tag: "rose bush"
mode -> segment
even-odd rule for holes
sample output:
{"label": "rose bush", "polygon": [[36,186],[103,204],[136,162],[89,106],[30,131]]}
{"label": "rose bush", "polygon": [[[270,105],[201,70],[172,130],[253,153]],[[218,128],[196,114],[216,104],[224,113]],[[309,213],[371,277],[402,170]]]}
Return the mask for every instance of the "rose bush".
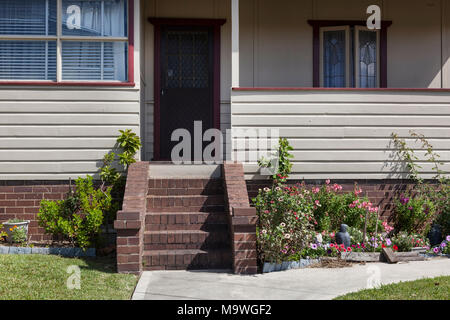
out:
{"label": "rose bush", "polygon": [[279,262],[287,260],[289,256],[298,253],[309,245],[314,237],[314,227],[315,221],[312,212],[313,205],[308,200],[304,191],[296,187],[284,187],[280,185],[268,188],[259,191],[258,195],[253,201],[258,213],[259,221],[257,228],[257,237],[260,257],[263,261],[270,262]]}
{"label": "rose bush", "polygon": [[[381,221],[378,220],[378,212],[379,208],[371,203],[367,197],[361,197],[363,190],[356,185],[353,192],[342,192],[343,187],[338,184],[331,184],[331,180],[327,180],[324,186],[318,187],[312,187],[311,192],[306,192],[308,200],[313,204],[313,211],[314,217],[317,222],[315,229],[320,232],[324,230],[338,231],[341,224],[346,224],[351,227],[361,230],[364,230],[365,221],[367,215],[367,232],[375,232],[377,220],[379,224],[377,229],[381,231]],[[304,184],[301,187],[306,188]]]}

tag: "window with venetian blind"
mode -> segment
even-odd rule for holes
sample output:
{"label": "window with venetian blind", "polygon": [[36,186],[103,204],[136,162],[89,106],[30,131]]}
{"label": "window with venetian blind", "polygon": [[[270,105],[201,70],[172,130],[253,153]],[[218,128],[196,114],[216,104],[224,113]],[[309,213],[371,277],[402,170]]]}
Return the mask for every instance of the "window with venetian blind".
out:
{"label": "window with venetian blind", "polygon": [[100,0],[94,1],[76,0],[0,0],[0,80],[28,80],[67,81],[114,81],[127,82],[128,69],[128,47],[127,0]]}

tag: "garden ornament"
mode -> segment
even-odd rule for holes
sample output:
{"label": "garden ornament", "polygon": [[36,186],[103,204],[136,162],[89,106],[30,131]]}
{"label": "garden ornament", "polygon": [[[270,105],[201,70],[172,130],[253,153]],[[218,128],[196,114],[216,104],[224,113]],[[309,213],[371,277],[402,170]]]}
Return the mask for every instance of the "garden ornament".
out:
{"label": "garden ornament", "polygon": [[347,232],[348,226],[345,224],[341,224],[340,228],[340,232],[336,234],[336,240],[337,244],[344,244],[345,248],[351,247],[350,246],[351,242],[349,233]]}
{"label": "garden ornament", "polygon": [[429,233],[428,234],[428,238],[432,247],[437,245],[441,244],[442,236],[442,234],[440,226],[434,223]]}

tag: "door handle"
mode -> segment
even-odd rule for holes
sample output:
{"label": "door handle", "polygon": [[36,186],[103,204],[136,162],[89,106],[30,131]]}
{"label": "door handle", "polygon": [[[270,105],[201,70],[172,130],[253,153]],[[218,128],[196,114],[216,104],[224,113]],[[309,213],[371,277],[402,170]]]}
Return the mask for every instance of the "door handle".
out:
{"label": "door handle", "polygon": [[161,89],[161,96],[164,96],[164,89]]}

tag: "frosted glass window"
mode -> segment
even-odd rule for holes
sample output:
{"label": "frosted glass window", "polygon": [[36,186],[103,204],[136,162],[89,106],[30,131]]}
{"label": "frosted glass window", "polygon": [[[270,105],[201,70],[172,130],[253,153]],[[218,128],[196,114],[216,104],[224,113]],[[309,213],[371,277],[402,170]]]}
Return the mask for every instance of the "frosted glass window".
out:
{"label": "frosted glass window", "polygon": [[378,67],[377,50],[377,34],[376,32],[360,30],[359,33],[359,42],[357,50],[358,50],[359,62],[359,87],[364,88],[373,88],[377,87],[377,71]]}
{"label": "frosted glass window", "polygon": [[327,27],[321,28],[320,35],[321,46],[320,67],[321,86],[327,88],[342,88],[346,87],[369,88],[377,88],[379,84],[379,31],[370,30],[362,26],[339,26],[335,27]]}
{"label": "frosted glass window", "polygon": [[325,31],[323,34],[323,87],[346,87],[346,39],[346,34],[345,30],[339,30],[337,31]]}

